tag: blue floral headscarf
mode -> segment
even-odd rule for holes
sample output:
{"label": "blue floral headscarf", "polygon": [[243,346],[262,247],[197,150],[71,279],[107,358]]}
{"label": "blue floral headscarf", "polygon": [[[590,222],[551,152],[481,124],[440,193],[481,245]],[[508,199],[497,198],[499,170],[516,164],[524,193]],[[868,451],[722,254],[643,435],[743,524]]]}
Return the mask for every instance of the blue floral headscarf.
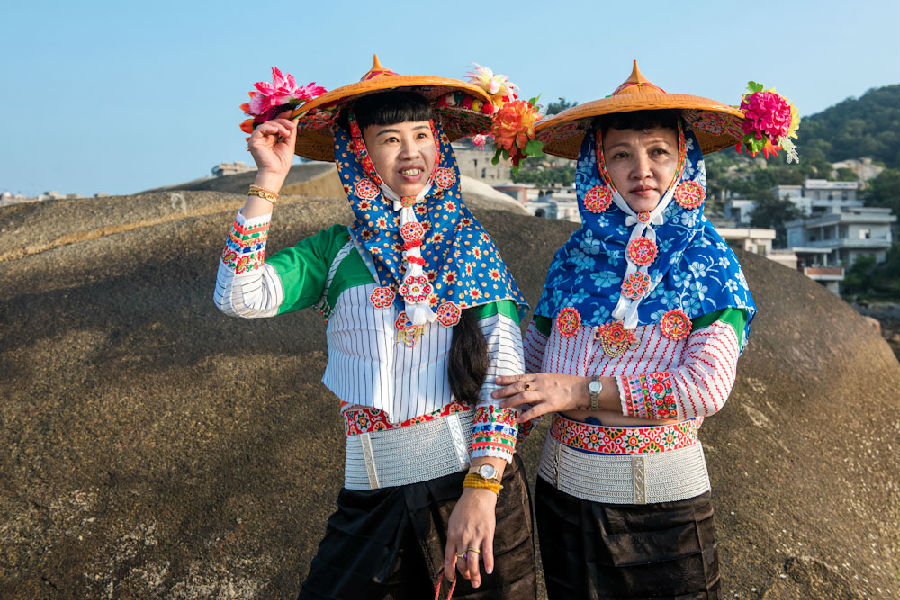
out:
{"label": "blue floral headscarf", "polygon": [[[459,169],[450,143],[439,124],[433,122],[432,127],[438,150],[438,159],[429,184],[417,197],[399,198],[381,180],[375,171],[358,130],[351,125],[352,135],[340,127],[334,126],[336,165],[350,204],[356,218],[350,229],[355,242],[369,253],[380,284],[386,292],[381,300],[409,313],[411,304],[404,300],[404,280],[408,275],[408,266],[403,259],[405,232],[401,232],[401,209],[411,209],[424,230],[415,260],[421,260],[421,270],[431,287],[427,291],[421,286],[416,292],[427,292],[427,305],[434,309],[440,323],[451,327],[458,318],[459,310],[501,300],[513,300],[523,309],[528,307],[492,239],[462,201]],[[409,314],[412,324],[421,325]]]}
{"label": "blue floral headscarf", "polygon": [[599,131],[591,130],[584,136],[576,169],[576,189],[582,225],[555,254],[535,314],[550,318],[568,317],[568,322],[594,327],[620,321],[627,330],[642,325],[663,324],[674,314],[682,314],[692,319],[729,307],[745,310],[747,317],[743,339],[746,344],[750,323],[756,308],[737,258],[703,214],[706,185],[705,165],[698,141],[683,122],[679,127],[679,164],[674,181],[652,213],[634,213],[615,189],[606,171]]}

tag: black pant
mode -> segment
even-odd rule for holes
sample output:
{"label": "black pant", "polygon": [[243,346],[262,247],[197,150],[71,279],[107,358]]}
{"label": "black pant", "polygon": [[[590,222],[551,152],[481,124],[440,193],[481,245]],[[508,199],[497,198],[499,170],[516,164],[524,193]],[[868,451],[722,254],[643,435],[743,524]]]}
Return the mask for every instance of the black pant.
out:
{"label": "black pant", "polygon": [[[417,600],[435,598],[435,582],[442,571],[448,519],[462,492],[463,472],[416,484],[370,491],[340,490],[337,511],[328,519],[327,531],[300,592],[299,600],[408,598]],[[505,471],[496,510],[497,524],[494,539],[495,568],[492,574],[482,574],[482,585],[474,591],[467,580],[458,576],[453,598],[486,599],[533,599],[536,595],[533,532],[529,494],[520,458],[516,455]],[[445,585],[443,598],[450,585]]]}
{"label": "black pant", "polygon": [[579,499],[557,489],[538,476],[535,491],[536,518],[547,591],[550,600],[589,599],[647,599],[709,600],[720,597],[713,509],[709,491],[691,499],[642,505],[600,503]]}

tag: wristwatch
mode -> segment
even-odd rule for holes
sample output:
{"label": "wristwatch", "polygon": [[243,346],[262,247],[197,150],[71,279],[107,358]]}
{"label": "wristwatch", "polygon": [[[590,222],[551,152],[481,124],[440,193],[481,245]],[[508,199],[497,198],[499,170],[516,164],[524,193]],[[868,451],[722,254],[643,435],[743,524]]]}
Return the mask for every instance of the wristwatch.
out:
{"label": "wristwatch", "polygon": [[472,467],[469,471],[470,474],[475,474],[485,481],[500,482],[500,478],[495,467],[488,463],[486,463],[476,467]]}
{"label": "wristwatch", "polygon": [[593,376],[588,384],[588,387],[590,403],[589,408],[593,411],[599,410],[599,395],[603,388],[603,386],[599,376]]}

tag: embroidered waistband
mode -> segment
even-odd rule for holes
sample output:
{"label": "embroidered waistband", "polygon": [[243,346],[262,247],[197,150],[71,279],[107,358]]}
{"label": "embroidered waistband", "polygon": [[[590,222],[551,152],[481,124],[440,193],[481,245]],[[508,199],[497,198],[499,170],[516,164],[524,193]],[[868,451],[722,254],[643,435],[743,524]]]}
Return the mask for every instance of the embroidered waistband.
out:
{"label": "embroidered waistband", "polygon": [[425,415],[410,418],[398,424],[391,423],[387,415],[383,410],[366,407],[357,407],[346,410],[343,414],[345,419],[345,434],[351,436],[422,424],[429,421],[465,411],[471,411],[472,407],[457,401],[453,401],[435,412]]}
{"label": "embroidered waistband", "polygon": [[470,462],[469,452],[472,436],[472,424],[473,410],[466,411],[431,419],[418,425],[350,435],[346,436],[345,475],[345,485],[346,489],[367,490],[404,485],[430,480],[466,469]]}
{"label": "embroidered waistband", "polygon": [[702,447],[699,442],[667,452],[629,454],[606,454],[582,452],[559,442],[552,436],[547,436],[537,475],[559,490],[580,499],[603,503],[622,504],[645,504],[680,500],[692,498],[710,489]]}
{"label": "embroidered waistband", "polygon": [[638,454],[666,452],[683,448],[697,443],[697,434],[701,421],[697,418],[670,425],[636,427],[613,427],[593,425],[572,420],[555,413],[550,433],[558,442],[569,447],[594,453],[609,454]]}

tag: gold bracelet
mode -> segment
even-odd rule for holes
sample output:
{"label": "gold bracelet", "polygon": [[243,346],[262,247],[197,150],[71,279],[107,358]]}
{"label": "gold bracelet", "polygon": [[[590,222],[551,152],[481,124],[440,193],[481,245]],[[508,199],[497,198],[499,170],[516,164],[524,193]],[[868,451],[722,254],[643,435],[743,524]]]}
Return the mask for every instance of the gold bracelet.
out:
{"label": "gold bracelet", "polygon": [[486,480],[479,475],[474,473],[470,473],[465,476],[463,484],[463,488],[483,489],[487,489],[498,495],[503,487],[500,483]]}
{"label": "gold bracelet", "polygon": [[278,202],[279,196],[278,194],[270,190],[254,185],[250,185],[248,192],[248,196],[257,196],[274,204]]}

